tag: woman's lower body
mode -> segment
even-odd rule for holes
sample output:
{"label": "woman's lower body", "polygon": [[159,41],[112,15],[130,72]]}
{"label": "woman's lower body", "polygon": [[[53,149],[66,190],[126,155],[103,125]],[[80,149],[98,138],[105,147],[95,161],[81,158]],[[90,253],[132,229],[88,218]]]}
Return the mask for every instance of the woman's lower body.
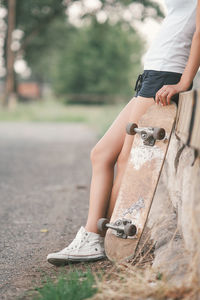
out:
{"label": "woman's lower body", "polygon": [[[132,98],[119,114],[108,130],[91,151],[92,173],[88,218],[85,227],[81,227],[72,243],[69,246],[58,252],[49,254],[46,259],[53,264],[62,264],[71,261],[83,261],[96,260],[105,257],[103,245],[103,238],[98,234],[97,223],[98,219],[103,217],[110,218],[115,204],[132,145],[134,137],[127,134],[125,129],[128,122],[132,122],[137,123],[142,116],[147,111],[150,106],[155,105],[155,93],[164,85],[171,84],[175,84],[180,81],[181,74],[177,73],[154,71],[146,71],[141,75],[139,75],[136,85],[136,96]],[[117,168],[116,175],[114,179],[114,170],[115,164]],[[177,97],[175,100],[178,103]]]}

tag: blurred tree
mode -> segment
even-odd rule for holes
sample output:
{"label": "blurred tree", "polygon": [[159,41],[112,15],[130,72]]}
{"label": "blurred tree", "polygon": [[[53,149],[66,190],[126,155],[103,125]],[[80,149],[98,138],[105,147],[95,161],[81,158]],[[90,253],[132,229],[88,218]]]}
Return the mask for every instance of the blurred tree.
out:
{"label": "blurred tree", "polygon": [[[15,13],[16,17],[15,28],[12,27],[12,31],[17,28],[23,30],[23,38],[19,49],[12,49],[12,39],[9,30],[7,32],[7,36],[6,40],[7,42],[6,61],[6,65],[9,66],[9,71],[7,67],[6,85],[10,89],[6,88],[4,103],[9,104],[11,96],[13,98],[15,84],[14,83],[14,78],[12,75],[14,72],[14,61],[9,58],[14,56],[17,57],[24,55],[26,52],[26,47],[31,43],[34,38],[38,36],[42,37],[43,33],[50,23],[57,18],[63,18],[63,22],[66,17],[65,12],[65,3],[61,0],[42,0],[44,1],[36,0],[2,0],[2,6],[4,6],[8,9],[8,30],[12,25],[12,18],[9,16],[13,15],[12,10],[13,2],[17,2],[15,3],[16,9]],[[70,1],[73,2],[73,0]],[[34,50],[37,51],[37,49]]]}
{"label": "blurred tree", "polygon": [[14,70],[13,66],[14,64],[14,54],[11,48],[12,40],[12,35],[14,28],[15,30],[16,12],[16,0],[9,0],[8,3],[8,27],[7,31],[6,48],[6,55],[7,59],[6,64],[7,73],[6,78],[5,93],[4,97],[5,97],[4,101],[4,105],[7,105],[12,100],[13,102],[15,98],[14,91]]}
{"label": "blurred tree", "polygon": [[[124,24],[118,23],[112,26],[108,21],[102,24],[98,23],[94,17],[91,24],[78,29],[74,28],[70,30],[65,30],[68,34],[63,36],[62,47],[57,47],[49,54],[51,65],[48,65],[50,78],[52,84],[57,94],[77,94],[77,100],[79,95],[123,95],[129,95],[133,94],[133,90],[131,86],[136,75],[140,69],[140,62],[143,46],[143,42],[133,28],[124,26]],[[41,74],[45,71],[40,70]]]}
{"label": "blurred tree", "polygon": [[[21,53],[26,52],[26,48],[32,41],[35,38],[39,35],[42,36],[45,32],[48,27],[54,20],[58,18],[64,22],[66,18],[65,10],[66,8],[67,2],[66,0],[66,5],[63,0],[22,0],[17,0],[16,13],[16,27],[22,30],[24,34],[23,37],[20,48],[18,51],[18,55]],[[70,0],[71,3],[77,0]]]}
{"label": "blurred tree", "polygon": [[[16,0],[16,28],[23,30],[23,37],[21,41],[19,49],[15,50],[15,56],[18,57],[22,56],[25,58],[31,59],[31,52],[32,54],[32,58],[38,56],[38,58],[41,54],[39,50],[51,47],[51,41],[45,40],[46,34],[45,34],[49,27],[55,20],[59,20],[63,22],[63,25],[67,20],[66,9],[71,6],[75,2],[82,2],[77,0],[20,0]],[[158,4],[150,0],[99,0],[102,5],[99,10],[106,9],[110,7],[114,9],[115,7],[119,7],[120,4],[122,8],[132,3],[139,3],[144,5],[142,10],[141,19],[146,18],[149,7],[155,11],[155,16],[163,16]],[[98,11],[98,9],[94,12],[86,13],[81,17],[86,18],[90,18],[94,16]],[[13,0],[2,0],[2,5],[8,8],[8,3]]]}

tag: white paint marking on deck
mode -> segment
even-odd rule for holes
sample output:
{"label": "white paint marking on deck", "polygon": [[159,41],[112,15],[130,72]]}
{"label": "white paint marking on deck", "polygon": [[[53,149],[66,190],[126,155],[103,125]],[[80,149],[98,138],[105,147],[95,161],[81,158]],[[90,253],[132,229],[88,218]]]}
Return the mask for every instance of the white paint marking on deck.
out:
{"label": "white paint marking on deck", "polygon": [[133,147],[131,151],[130,161],[133,165],[136,170],[139,170],[142,166],[142,165],[151,160],[157,158],[161,160],[163,159],[164,153],[159,147],[155,146],[152,147],[150,146],[141,145],[137,147]]}
{"label": "white paint marking on deck", "polygon": [[138,229],[139,228],[142,228],[141,219],[141,209],[145,207],[145,203],[143,198],[141,196],[136,202],[131,205],[132,206],[125,210],[124,209],[122,216],[127,218],[128,219],[130,218],[132,220],[132,224],[136,225]]}
{"label": "white paint marking on deck", "polygon": [[141,216],[141,209],[145,207],[145,202],[143,198],[142,197],[138,197],[140,198],[128,208],[126,209],[124,209],[122,204],[123,202],[122,190],[120,190],[118,196],[115,209],[115,213],[118,217],[116,219],[112,220],[113,224],[117,219],[122,218],[123,220],[123,218],[127,219],[132,220],[132,224],[137,225],[135,226],[139,229],[142,229]]}
{"label": "white paint marking on deck", "polygon": [[136,202],[131,205],[131,207],[130,207],[123,212],[122,216],[124,217],[128,214],[132,214],[133,216],[137,214],[141,209],[145,207],[145,203],[143,198],[141,196]]}

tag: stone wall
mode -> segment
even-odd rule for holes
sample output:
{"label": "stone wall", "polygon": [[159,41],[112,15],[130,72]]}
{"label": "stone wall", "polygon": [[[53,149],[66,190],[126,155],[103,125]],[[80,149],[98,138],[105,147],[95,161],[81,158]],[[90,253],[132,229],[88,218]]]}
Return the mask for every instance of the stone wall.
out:
{"label": "stone wall", "polygon": [[151,238],[155,244],[155,256],[153,266],[165,274],[171,282],[179,285],[192,283],[190,281],[198,280],[200,285],[200,157],[197,152],[191,146],[184,146],[183,142],[176,136],[175,130],[172,135],[166,159],[155,197],[152,206],[147,224],[150,229]]}

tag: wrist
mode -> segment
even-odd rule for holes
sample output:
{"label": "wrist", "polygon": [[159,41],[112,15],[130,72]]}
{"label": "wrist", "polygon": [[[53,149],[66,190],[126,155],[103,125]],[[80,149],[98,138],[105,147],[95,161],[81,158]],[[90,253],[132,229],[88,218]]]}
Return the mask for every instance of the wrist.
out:
{"label": "wrist", "polygon": [[191,82],[182,80],[181,79],[177,85],[177,87],[179,92],[183,92],[188,90],[191,84]]}

